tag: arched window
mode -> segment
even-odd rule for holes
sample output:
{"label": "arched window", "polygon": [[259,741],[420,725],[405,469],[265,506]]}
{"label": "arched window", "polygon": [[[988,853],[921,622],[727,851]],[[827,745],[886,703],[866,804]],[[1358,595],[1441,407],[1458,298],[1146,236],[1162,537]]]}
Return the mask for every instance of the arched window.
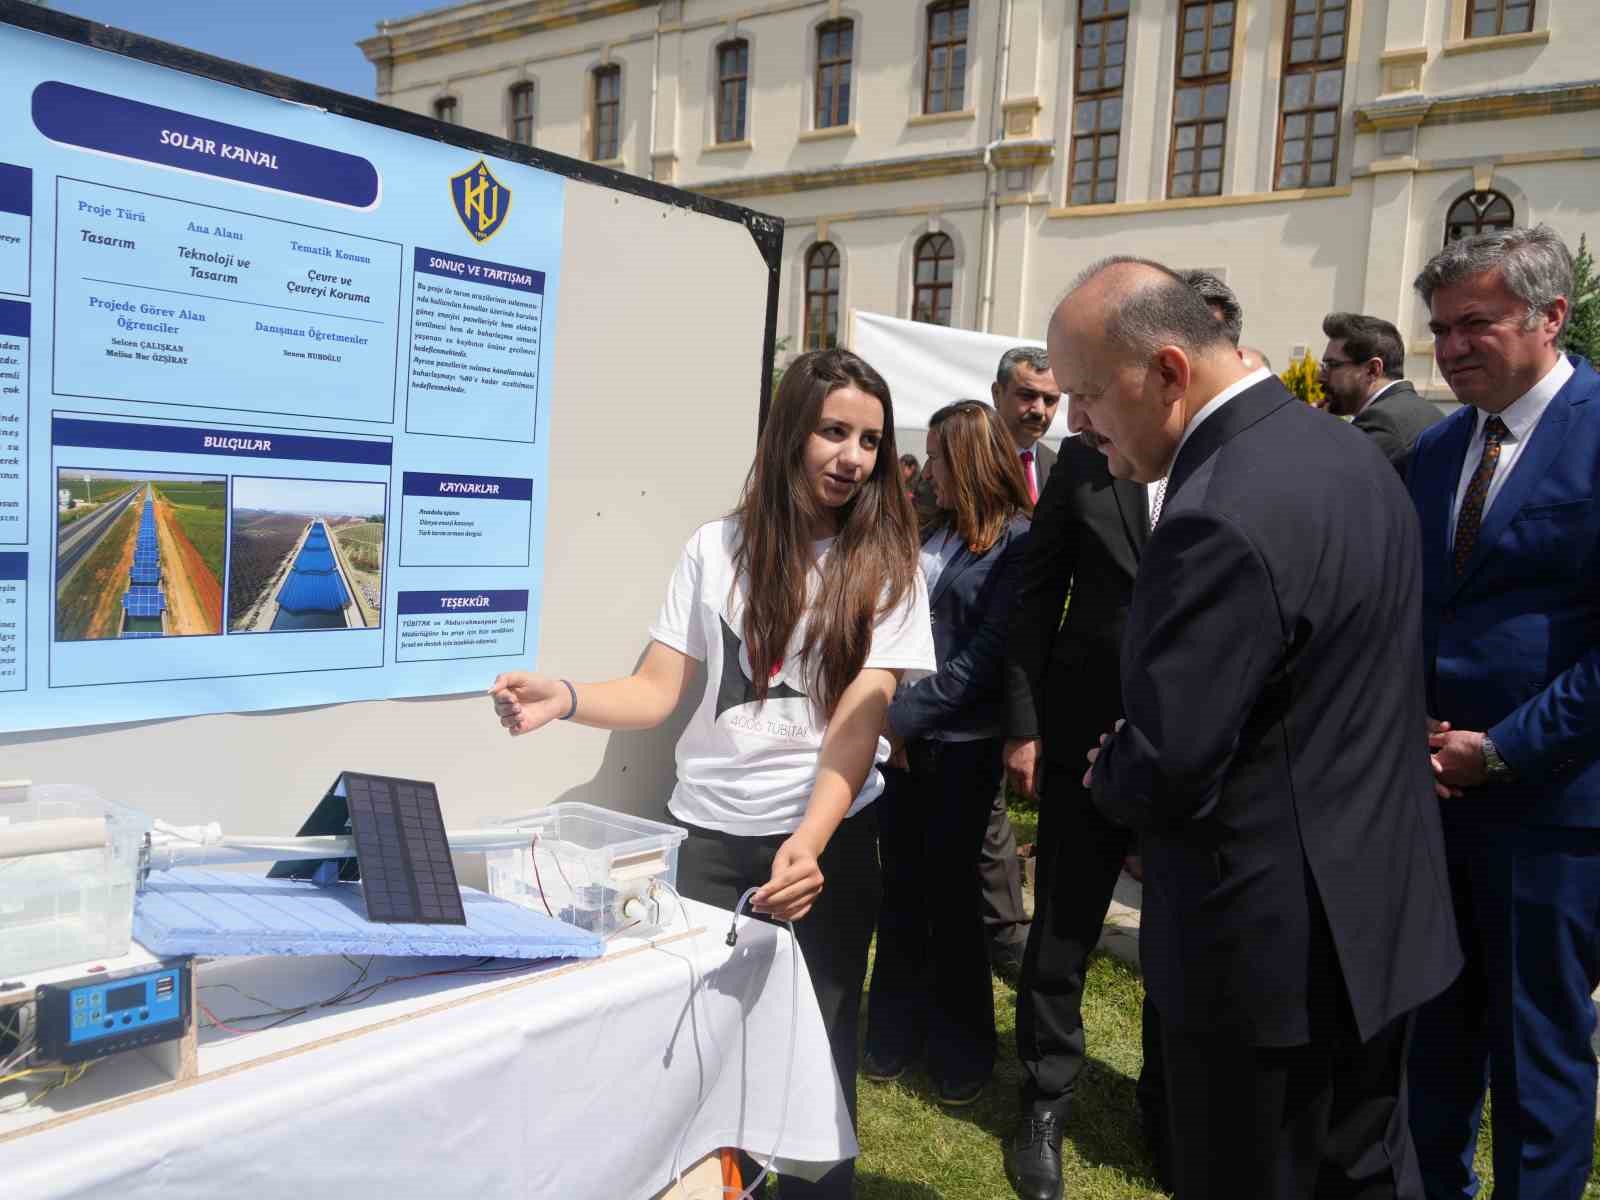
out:
{"label": "arched window", "polygon": [[594,161],[605,161],[618,157],[620,144],[620,84],[621,68],[617,64],[596,68],[593,74],[593,118],[592,157]]}
{"label": "arched window", "polygon": [[449,124],[459,124],[458,107],[457,100],[452,97],[443,97],[436,100],[433,105],[433,115],[436,120]]}
{"label": "arched window", "polygon": [[840,290],[840,254],[831,242],[819,242],[808,251],[806,259],[804,350],[830,349],[837,345]]}
{"label": "arched window", "polygon": [[1458,198],[1449,208],[1446,221],[1445,244],[1481,233],[1510,229],[1515,223],[1514,209],[1507,197],[1496,191],[1471,191]]}
{"label": "arched window", "polygon": [[716,137],[718,143],[742,142],[746,136],[746,121],[749,44],[744,39],[724,43],[717,48]]}
{"label": "arched window", "polygon": [[918,240],[914,254],[914,292],[912,320],[947,326],[952,322],[953,287],[955,251],[952,239],[944,233],[930,233]]}
{"label": "arched window", "polygon": [[853,50],[853,22],[845,19],[826,23],[818,27],[814,109],[814,124],[817,129],[846,125],[850,122],[851,79]]}
{"label": "arched window", "polygon": [[533,146],[534,96],[534,88],[532,82],[521,82],[512,86],[509,91],[511,126],[511,140],[522,145]]}
{"label": "arched window", "polygon": [[968,50],[969,0],[941,0],[929,6],[927,13],[927,39],[924,102],[924,112],[930,114],[962,111],[964,104],[964,89]]}

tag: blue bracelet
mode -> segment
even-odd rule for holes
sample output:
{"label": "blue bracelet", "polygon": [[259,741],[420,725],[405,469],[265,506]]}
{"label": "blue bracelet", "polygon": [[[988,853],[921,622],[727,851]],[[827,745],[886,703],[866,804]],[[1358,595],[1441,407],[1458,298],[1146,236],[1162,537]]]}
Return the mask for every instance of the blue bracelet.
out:
{"label": "blue bracelet", "polygon": [[576,714],[578,703],[575,688],[569,680],[563,679],[559,681],[568,689],[571,705],[567,714],[559,719],[564,721],[569,720]]}

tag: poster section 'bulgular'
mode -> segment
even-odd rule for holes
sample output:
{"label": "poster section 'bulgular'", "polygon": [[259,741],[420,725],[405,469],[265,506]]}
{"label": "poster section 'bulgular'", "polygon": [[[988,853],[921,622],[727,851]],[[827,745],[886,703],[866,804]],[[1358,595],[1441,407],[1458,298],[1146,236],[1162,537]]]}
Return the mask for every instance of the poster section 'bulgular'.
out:
{"label": "poster section 'bulgular'", "polygon": [[1,25],[0,29],[0,389],[0,730],[8,731],[482,689],[499,671],[530,662],[537,643],[547,470],[551,367],[565,187],[559,176]]}

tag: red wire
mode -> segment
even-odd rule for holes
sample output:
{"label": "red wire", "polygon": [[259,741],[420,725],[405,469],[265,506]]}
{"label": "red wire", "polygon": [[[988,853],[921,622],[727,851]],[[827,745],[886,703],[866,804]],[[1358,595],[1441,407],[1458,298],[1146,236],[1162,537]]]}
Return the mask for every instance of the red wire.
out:
{"label": "red wire", "polygon": [[541,896],[541,900],[549,916],[554,920],[554,914],[549,905],[547,895],[543,886],[537,862],[537,851],[538,835],[535,833],[530,846],[530,857]]}
{"label": "red wire", "polygon": [[202,1002],[196,999],[198,1006],[211,1021],[214,1027],[219,1028],[227,1032],[238,1034],[250,1034],[258,1031],[239,1028],[226,1024]]}

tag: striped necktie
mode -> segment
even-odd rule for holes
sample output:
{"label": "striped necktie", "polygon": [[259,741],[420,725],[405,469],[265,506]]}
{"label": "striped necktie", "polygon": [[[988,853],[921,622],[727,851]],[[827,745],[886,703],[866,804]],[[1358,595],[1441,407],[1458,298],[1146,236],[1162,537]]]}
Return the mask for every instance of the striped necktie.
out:
{"label": "striped necktie", "polygon": [[1488,491],[1499,460],[1502,440],[1510,433],[1501,418],[1497,415],[1488,417],[1484,427],[1484,446],[1481,459],[1468,484],[1458,515],[1454,547],[1454,564],[1456,573],[1460,575],[1472,553],[1480,530]]}

